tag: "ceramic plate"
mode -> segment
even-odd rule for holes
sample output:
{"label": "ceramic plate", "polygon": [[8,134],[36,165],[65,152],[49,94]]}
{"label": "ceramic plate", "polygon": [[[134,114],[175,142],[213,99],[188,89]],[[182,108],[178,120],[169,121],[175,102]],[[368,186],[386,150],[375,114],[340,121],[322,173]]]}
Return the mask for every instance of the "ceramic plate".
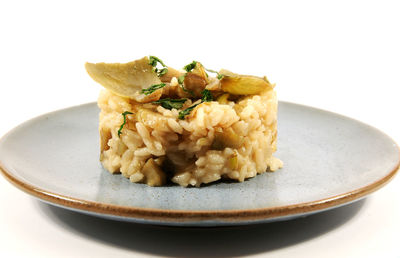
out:
{"label": "ceramic plate", "polygon": [[40,116],[17,127],[3,137],[0,142],[0,169],[8,180],[22,190],[48,203],[80,212],[112,219],[143,223],[188,226],[210,226],[235,225],[291,219],[336,207],[359,199],[380,188],[393,177],[399,166],[399,150],[397,145],[387,136],[378,130],[354,120],[333,113],[295,104],[279,102],[278,149],[276,156],[284,161],[284,168],[272,173],[264,173],[242,183],[218,182],[199,188],[185,188],[178,186],[152,187],[142,184],[134,184],[120,175],[113,175],[104,170],[99,162],[98,117],[99,111],[95,103],[78,106]]}

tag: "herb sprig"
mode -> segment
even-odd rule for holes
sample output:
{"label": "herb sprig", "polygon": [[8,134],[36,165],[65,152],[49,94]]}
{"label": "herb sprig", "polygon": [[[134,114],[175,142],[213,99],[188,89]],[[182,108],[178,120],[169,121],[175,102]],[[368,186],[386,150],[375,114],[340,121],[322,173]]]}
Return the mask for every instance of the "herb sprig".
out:
{"label": "herb sprig", "polygon": [[205,70],[212,73],[216,73],[217,75],[217,79],[221,80],[224,76],[225,75],[221,74],[218,72],[214,70],[205,68]]}
{"label": "herb sprig", "polygon": [[187,100],[186,98],[180,99],[174,99],[167,98],[163,99],[160,99],[151,103],[155,104],[159,104],[163,107],[170,110],[174,108],[176,109],[180,109]]}
{"label": "herb sprig", "polygon": [[183,68],[187,73],[192,71],[196,66],[197,65],[197,61],[193,61],[189,64],[188,64]]}
{"label": "herb sprig", "polygon": [[206,90],[206,89],[202,91],[202,99],[201,97],[202,102],[209,102],[213,101],[213,98],[210,90]]}
{"label": "herb sprig", "polygon": [[119,138],[122,133],[122,130],[127,121],[126,118],[127,115],[129,114],[133,114],[132,112],[126,111],[122,113],[123,118],[123,122],[120,127],[118,131],[118,136]]}
{"label": "herb sprig", "polygon": [[141,92],[143,94],[148,95],[159,89],[160,89],[166,86],[165,82],[160,84],[156,84],[149,87],[145,89],[142,89]]}
{"label": "herb sprig", "polygon": [[202,95],[201,102],[193,105],[179,112],[178,118],[182,120],[184,119],[186,115],[189,115],[192,110],[197,106],[205,102],[209,102],[214,100],[213,99],[212,95],[210,91],[205,89],[205,90],[202,91]]}
{"label": "herb sprig", "polygon": [[192,110],[197,106],[203,102],[201,102],[196,104],[195,104],[179,112],[178,117],[178,118],[182,120],[184,119],[186,115],[189,115]]}
{"label": "herb sprig", "polygon": [[181,85],[183,85],[186,75],[186,74],[179,76],[178,79],[178,83]]}
{"label": "herb sprig", "polygon": [[[167,67],[162,60],[157,57],[153,56],[149,56],[149,65],[153,66],[153,71],[156,72],[157,76],[160,77],[168,72],[168,68]],[[158,68],[157,67],[158,63],[161,64],[162,67],[165,67],[160,69]]]}

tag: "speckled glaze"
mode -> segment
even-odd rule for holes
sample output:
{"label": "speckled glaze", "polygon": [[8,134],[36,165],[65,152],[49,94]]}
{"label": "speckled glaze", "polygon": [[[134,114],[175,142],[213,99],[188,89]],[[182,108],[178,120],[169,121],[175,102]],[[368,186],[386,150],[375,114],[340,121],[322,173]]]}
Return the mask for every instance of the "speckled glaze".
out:
{"label": "speckled glaze", "polygon": [[178,186],[152,187],[142,184],[134,184],[120,175],[113,175],[104,170],[99,162],[98,109],[95,103],[78,106],[40,116],[17,127],[2,138],[0,142],[0,170],[9,181],[22,190],[48,203],[80,212],[111,219],[143,223],[179,226],[210,226],[237,225],[291,219],[336,207],[355,201],[380,188],[394,176],[399,166],[400,158],[398,146],[387,136],[378,130],[354,120],[329,112],[291,103],[279,102],[278,146],[277,157],[284,161],[284,168],[272,173],[265,173],[242,183],[220,182],[197,188],[185,188]]}

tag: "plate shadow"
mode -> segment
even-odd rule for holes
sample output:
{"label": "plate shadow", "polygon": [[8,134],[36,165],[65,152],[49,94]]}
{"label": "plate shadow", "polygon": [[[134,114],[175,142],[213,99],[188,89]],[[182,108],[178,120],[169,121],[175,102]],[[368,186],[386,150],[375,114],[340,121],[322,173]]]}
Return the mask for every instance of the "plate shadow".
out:
{"label": "plate shadow", "polygon": [[45,214],[54,224],[74,233],[82,235],[100,243],[126,249],[153,255],[180,257],[229,257],[242,256],[263,253],[307,241],[329,232],[351,220],[364,206],[366,199],[337,208],[294,220],[243,226],[202,228],[156,226],[122,222],[108,220],[83,214],[46,204],[36,200],[39,211]]}

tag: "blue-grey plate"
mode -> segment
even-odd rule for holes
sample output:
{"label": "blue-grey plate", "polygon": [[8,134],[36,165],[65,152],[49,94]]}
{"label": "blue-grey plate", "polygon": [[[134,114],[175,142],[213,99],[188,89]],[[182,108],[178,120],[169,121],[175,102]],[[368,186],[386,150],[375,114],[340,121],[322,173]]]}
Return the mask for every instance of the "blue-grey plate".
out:
{"label": "blue-grey plate", "polygon": [[399,166],[399,148],[387,135],[367,125],[343,116],[313,108],[285,102],[279,102],[278,149],[275,155],[284,161],[284,168],[272,173],[264,173],[242,183],[220,182],[197,188],[185,188],[178,186],[152,187],[142,184],[135,184],[120,175],[113,175],[104,170],[99,162],[98,109],[95,102],[54,112],[35,118],[15,128],[0,140],[0,169],[5,177],[17,187],[45,202],[72,210],[106,218],[142,223],[183,226],[208,226],[237,225],[290,219],[307,215],[343,205],[359,199],[380,188],[394,176]]}

